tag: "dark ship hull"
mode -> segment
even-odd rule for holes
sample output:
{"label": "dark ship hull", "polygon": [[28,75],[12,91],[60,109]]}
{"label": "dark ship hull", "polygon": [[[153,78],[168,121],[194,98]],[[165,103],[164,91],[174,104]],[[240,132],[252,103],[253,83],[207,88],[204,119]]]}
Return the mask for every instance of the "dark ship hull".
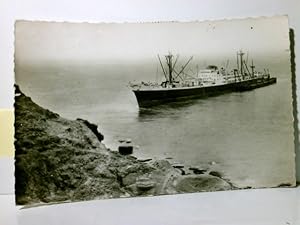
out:
{"label": "dark ship hull", "polygon": [[168,88],[146,89],[139,89],[133,90],[137,100],[139,107],[143,108],[157,105],[169,102],[179,101],[188,99],[209,97],[231,92],[244,91],[252,90],[261,87],[267,86],[276,83],[276,78],[255,78],[253,79],[236,82],[224,84],[208,86],[181,87],[173,88]]}

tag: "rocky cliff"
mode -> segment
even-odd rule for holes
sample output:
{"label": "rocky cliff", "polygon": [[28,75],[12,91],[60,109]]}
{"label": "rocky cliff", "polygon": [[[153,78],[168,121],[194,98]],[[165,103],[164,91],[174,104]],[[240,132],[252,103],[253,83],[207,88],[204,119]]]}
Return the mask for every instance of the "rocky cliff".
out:
{"label": "rocky cliff", "polygon": [[27,204],[85,200],[109,198],[169,194],[204,191],[228,190],[233,188],[231,184],[221,178],[218,173],[209,173],[209,171],[202,171],[199,175],[199,170],[191,170],[191,173],[187,173],[182,169],[175,168],[166,160],[144,162],[132,156],[124,156],[115,151],[111,151],[101,142],[104,137],[98,130],[97,126],[83,119],[71,120],[65,119],[54,113],[35,104],[30,98],[26,96],[16,87],[15,108],[15,150],[16,203],[23,205]]}

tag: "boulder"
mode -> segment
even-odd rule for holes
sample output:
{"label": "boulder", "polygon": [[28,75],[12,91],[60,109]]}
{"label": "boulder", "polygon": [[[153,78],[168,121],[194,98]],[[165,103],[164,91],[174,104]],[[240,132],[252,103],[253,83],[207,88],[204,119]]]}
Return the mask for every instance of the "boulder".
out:
{"label": "boulder", "polygon": [[179,177],[177,181],[175,183],[175,189],[180,193],[190,193],[194,192],[213,191],[229,190],[231,189],[231,185],[224,180],[220,178],[214,176],[208,175],[188,175],[180,177]]}
{"label": "boulder", "polygon": [[133,153],[133,146],[129,145],[122,145],[118,147],[118,150],[121,155],[129,155]]}

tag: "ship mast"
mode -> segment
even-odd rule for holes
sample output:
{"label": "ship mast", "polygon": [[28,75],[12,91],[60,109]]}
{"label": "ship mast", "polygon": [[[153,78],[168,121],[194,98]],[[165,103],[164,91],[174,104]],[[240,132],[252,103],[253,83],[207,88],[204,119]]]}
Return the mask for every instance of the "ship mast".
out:
{"label": "ship mast", "polygon": [[177,62],[178,58],[178,56],[177,56],[175,61],[173,65],[173,55],[169,53],[168,55],[165,55],[167,66],[169,68],[165,69],[164,67],[161,60],[159,54],[158,57],[160,64],[161,67],[164,75],[167,82],[172,85],[174,79],[173,78],[173,74],[174,68]]}
{"label": "ship mast", "polygon": [[[172,85],[177,78],[179,77],[182,79],[180,76],[183,72],[186,67],[192,59],[193,57],[190,58],[178,73],[175,69],[175,67],[179,57],[179,55],[178,54],[173,64],[173,58],[174,56],[170,53],[167,55],[165,55],[166,62],[167,66],[167,70],[163,65],[159,55],[158,56],[158,57],[160,64],[161,67],[167,83],[169,83],[172,87]],[[173,77],[173,71],[176,75],[176,77]]]}
{"label": "ship mast", "polygon": [[172,86],[173,80],[172,74],[173,70],[173,67],[172,62],[173,54],[172,56],[169,52],[169,54],[165,56],[167,62],[169,75],[169,82]]}
{"label": "ship mast", "polygon": [[253,59],[252,62],[252,63],[250,67],[251,67],[252,77],[254,77],[254,69],[255,67],[253,63]]}
{"label": "ship mast", "polygon": [[243,56],[245,53],[241,51],[243,50],[240,50],[240,52],[238,54],[240,58],[240,72],[243,79],[244,81],[244,75],[243,60]]}
{"label": "ship mast", "polygon": [[239,56],[237,51],[237,58],[236,56],[237,64],[237,69],[239,72]]}

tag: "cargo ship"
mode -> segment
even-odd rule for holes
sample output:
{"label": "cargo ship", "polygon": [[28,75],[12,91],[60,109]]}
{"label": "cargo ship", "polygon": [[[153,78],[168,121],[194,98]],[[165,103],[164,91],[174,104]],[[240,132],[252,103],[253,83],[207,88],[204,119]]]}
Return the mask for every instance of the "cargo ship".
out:
{"label": "cargo ship", "polygon": [[165,56],[166,63],[164,65],[159,55],[158,58],[162,72],[165,79],[161,84],[150,82],[130,83],[130,86],[135,95],[140,108],[145,108],[161,104],[195,98],[203,98],[231,92],[237,92],[248,91],[273,84],[277,81],[276,77],[271,77],[269,71],[265,69],[261,72],[256,71],[252,59],[252,64],[248,67],[247,62],[243,57],[245,53],[240,50],[237,54],[237,67],[228,72],[226,68],[227,66],[219,68],[214,65],[210,65],[203,69],[192,75],[185,72],[185,70],[193,57],[191,57],[179,71],[176,67],[179,56],[175,57],[170,53]]}

